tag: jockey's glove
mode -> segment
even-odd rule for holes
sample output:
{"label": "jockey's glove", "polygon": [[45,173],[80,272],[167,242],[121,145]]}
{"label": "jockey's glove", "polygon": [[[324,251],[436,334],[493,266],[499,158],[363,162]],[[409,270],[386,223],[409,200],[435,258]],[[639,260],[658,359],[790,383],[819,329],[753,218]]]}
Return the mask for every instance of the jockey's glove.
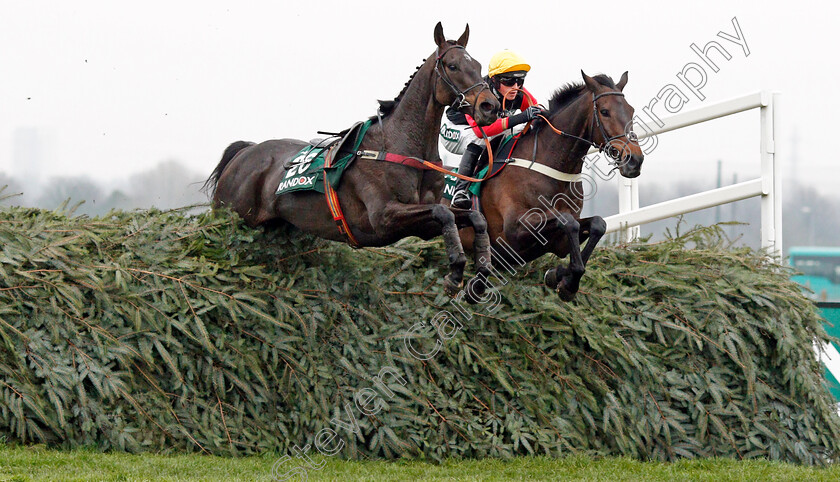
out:
{"label": "jockey's glove", "polygon": [[538,115],[543,114],[543,109],[539,106],[533,105],[518,113],[508,118],[508,127],[512,127],[535,119]]}

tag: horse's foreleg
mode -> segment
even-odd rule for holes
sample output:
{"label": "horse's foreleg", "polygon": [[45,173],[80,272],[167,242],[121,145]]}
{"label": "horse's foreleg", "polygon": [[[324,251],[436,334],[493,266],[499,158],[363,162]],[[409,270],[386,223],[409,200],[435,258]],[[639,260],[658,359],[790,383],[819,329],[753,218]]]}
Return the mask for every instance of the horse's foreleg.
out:
{"label": "horse's foreleg", "polygon": [[464,268],[466,264],[466,256],[460,240],[454,214],[445,206],[438,204],[404,204],[396,202],[388,202],[380,209],[371,212],[369,218],[376,233],[380,238],[397,240],[410,236],[416,236],[427,239],[435,235],[442,234],[449,262],[450,272],[444,277],[444,288],[449,295],[454,296],[462,286]]}
{"label": "horse's foreleg", "polygon": [[485,217],[478,211],[471,210],[451,209],[455,216],[455,222],[460,227],[472,226],[474,233],[474,241],[473,245],[474,259],[476,266],[476,275],[467,287],[466,292],[466,300],[470,303],[476,303],[486,290],[491,272],[491,265],[492,261],[490,247],[490,240],[487,228],[487,223]]}
{"label": "horse's foreleg", "polygon": [[585,267],[590,257],[595,248],[606,232],[606,223],[602,217],[598,216],[594,216],[589,218],[580,219],[580,243],[587,241],[585,246],[581,252],[581,259]]}
{"label": "horse's foreleg", "polygon": [[[575,221],[577,228],[575,233],[575,226],[567,222],[564,226],[573,228],[563,230],[565,237],[557,240],[558,245],[565,241],[565,245],[556,249],[558,255],[568,251],[570,257],[568,268],[561,264],[545,273],[545,283],[551,289],[555,290],[564,302],[573,299],[579,288],[580,281],[585,271],[585,267],[594,249],[606,231],[606,224],[601,217],[595,216]],[[581,250],[580,245],[586,241],[585,247]]]}
{"label": "horse's foreleg", "polygon": [[[579,282],[585,271],[585,266],[581,257],[580,244],[580,238],[581,226],[571,213],[560,213],[555,220],[560,235],[565,238],[565,247],[569,255],[569,263],[567,267],[560,265],[546,272],[545,277],[545,282],[548,287],[556,291],[563,301],[572,301],[579,287]],[[558,238],[554,237],[556,243]]]}

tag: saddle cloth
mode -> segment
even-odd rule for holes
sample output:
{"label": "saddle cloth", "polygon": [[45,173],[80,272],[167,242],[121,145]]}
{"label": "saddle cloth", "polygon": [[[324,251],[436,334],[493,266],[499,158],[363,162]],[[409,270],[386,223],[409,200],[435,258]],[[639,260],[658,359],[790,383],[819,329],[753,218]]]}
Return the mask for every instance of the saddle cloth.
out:
{"label": "saddle cloth", "polygon": [[[286,173],[277,188],[275,194],[280,195],[294,192],[311,190],[321,193],[325,193],[324,176],[328,178],[331,185],[335,188],[339,185],[342,175],[355,159],[357,151],[367,130],[371,124],[370,120],[357,123],[349,129],[343,132],[343,136],[330,143],[315,145],[308,145],[295,154],[286,164]],[[325,168],[327,154],[331,156],[331,165]]]}

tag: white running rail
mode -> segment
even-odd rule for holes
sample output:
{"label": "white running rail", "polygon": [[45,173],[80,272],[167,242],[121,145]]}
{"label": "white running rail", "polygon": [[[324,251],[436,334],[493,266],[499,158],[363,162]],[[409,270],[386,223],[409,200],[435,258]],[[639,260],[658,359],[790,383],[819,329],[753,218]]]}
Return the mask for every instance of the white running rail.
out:
{"label": "white running rail", "polygon": [[[757,108],[760,108],[760,149],[761,177],[756,179],[640,208],[637,179],[619,178],[619,214],[606,218],[608,232],[621,231],[625,241],[632,241],[640,236],[639,225],[756,196],[761,196],[761,234],[762,246],[777,262],[782,263],[782,206],[780,164],[776,158],[777,140],[779,132],[779,93],[763,91],[673,116],[663,120],[664,126],[643,135],[639,135],[639,139]],[[840,352],[830,343],[814,345],[815,355],[836,378],[840,381]]]}
{"label": "white running rail", "polygon": [[761,196],[761,233],[762,247],[780,263],[782,255],[782,206],[780,165],[775,156],[779,129],[779,93],[762,91],[756,93],[672,116],[663,120],[664,126],[639,135],[640,139],[753,109],[760,108],[760,124],[761,134],[760,149],[761,177],[756,179],[640,208],[637,179],[619,178],[619,214],[606,218],[608,232],[621,231],[624,239],[629,242],[640,236],[639,225],[719,205],[733,202],[756,196]]}

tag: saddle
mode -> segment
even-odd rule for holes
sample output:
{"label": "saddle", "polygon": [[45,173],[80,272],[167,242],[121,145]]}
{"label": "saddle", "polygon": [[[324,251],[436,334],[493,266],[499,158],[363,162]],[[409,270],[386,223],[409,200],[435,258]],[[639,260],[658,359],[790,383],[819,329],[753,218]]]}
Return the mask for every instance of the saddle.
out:
{"label": "saddle", "polygon": [[[512,151],[519,137],[515,136],[509,136],[504,139],[495,140],[491,141],[491,147],[494,153],[494,161],[492,166],[488,166],[488,154],[486,150],[483,152],[478,164],[479,168],[474,177],[481,179],[488,179],[496,175],[506,167]],[[480,196],[481,183],[471,183],[468,189],[476,197]]]}
{"label": "saddle", "polygon": [[[347,155],[353,155],[352,159],[347,164],[348,168],[356,157],[356,150],[366,129],[367,122],[359,121],[346,130],[339,133],[340,139],[328,147],[326,166],[332,165],[332,160],[341,158]],[[364,132],[362,127],[365,127]]]}
{"label": "saddle", "polygon": [[[330,160],[339,158],[348,154],[355,153],[354,147],[357,143],[359,137],[365,122],[359,121],[347,129],[335,134],[324,132],[318,132],[325,134],[333,134],[329,138],[314,138],[309,141],[309,145],[314,150],[327,149],[327,164],[330,165]],[[284,166],[287,169],[296,164],[307,162],[303,157],[295,156],[288,160]],[[352,162],[352,158],[348,165]]]}

